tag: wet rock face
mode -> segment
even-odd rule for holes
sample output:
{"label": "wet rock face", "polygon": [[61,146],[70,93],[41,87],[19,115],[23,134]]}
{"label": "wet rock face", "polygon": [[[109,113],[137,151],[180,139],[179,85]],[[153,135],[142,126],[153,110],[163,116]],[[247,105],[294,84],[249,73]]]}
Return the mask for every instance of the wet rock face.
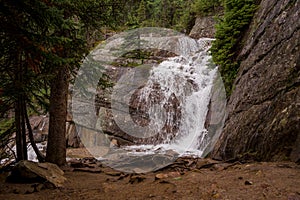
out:
{"label": "wet rock face", "polygon": [[289,159],[300,162],[300,57],[300,1],[286,0],[262,0],[261,4],[254,18],[248,34],[244,38],[245,44],[239,56],[242,61],[237,78],[235,82],[235,88],[230,98],[228,105],[228,115],[222,135],[214,149],[213,156],[217,158],[227,159],[234,158],[248,154],[253,154],[258,160],[278,160]]}
{"label": "wet rock face", "polygon": [[[178,99],[174,93],[173,93],[162,106],[165,110],[167,116],[173,116],[165,123],[160,132],[151,137],[147,138],[137,138],[133,141],[138,144],[158,144],[163,143],[166,138],[170,138],[168,139],[171,140],[176,136],[179,130],[181,115],[182,115],[181,110],[180,103]],[[166,98],[159,84],[159,83],[153,85],[152,91],[150,92],[149,96],[142,98],[141,89],[136,91],[131,98],[130,104],[131,106],[129,111],[134,122],[139,125],[143,127],[149,125],[150,121],[148,112],[150,107],[156,104],[161,104],[164,98]]]}
{"label": "wet rock face", "polygon": [[[129,58],[126,55],[115,61],[114,66],[106,66],[106,75],[108,76],[108,80],[112,83],[111,87],[97,89],[97,94],[95,100],[95,107],[96,115],[98,119],[96,129],[100,130],[111,140],[117,140],[118,145],[147,144],[152,144],[159,143],[169,134],[171,139],[178,130],[178,126],[174,125],[180,117],[179,101],[175,97],[170,99],[164,106],[164,107],[168,113],[173,112],[179,113],[172,120],[171,124],[165,124],[162,131],[151,137],[145,138],[141,138],[135,137],[123,131],[116,123],[112,112],[111,103],[111,98],[113,87],[121,77],[129,71],[133,67],[132,63],[139,64],[137,65],[148,64],[153,65],[158,64],[170,57],[177,56],[174,53],[157,49],[152,49],[150,52],[141,52],[148,55],[145,59],[140,59],[134,58],[135,54]],[[150,121],[148,111],[151,104],[160,104],[160,103],[164,97],[159,84],[154,85],[153,91],[145,99],[141,100],[140,95],[142,87],[132,94],[129,104],[129,112],[130,116],[126,113],[123,114],[127,117],[123,118],[129,121],[131,120],[126,118],[129,116],[136,124],[143,127],[148,125]],[[96,145],[93,141],[91,145]],[[152,99],[149,101],[146,99]]]}

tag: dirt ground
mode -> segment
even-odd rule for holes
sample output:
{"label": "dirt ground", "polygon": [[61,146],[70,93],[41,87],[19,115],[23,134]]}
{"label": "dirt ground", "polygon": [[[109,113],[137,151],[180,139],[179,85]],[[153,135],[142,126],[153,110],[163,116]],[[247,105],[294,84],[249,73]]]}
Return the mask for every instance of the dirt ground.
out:
{"label": "dirt ground", "polygon": [[[108,199],[119,200],[151,199],[155,200],[168,199],[198,200],[203,199],[223,199],[236,200],[261,199],[300,200],[300,165],[293,163],[286,162],[276,163],[246,163],[242,164],[238,162],[228,163],[215,163],[210,160],[203,160],[191,161],[186,160],[179,162],[182,164],[175,164],[162,170],[145,174],[127,174],[102,166],[96,169],[83,167],[84,168],[77,168],[67,167],[65,170],[65,176],[67,180],[62,188],[51,188],[51,185],[38,183],[22,184],[5,183],[6,173],[0,174],[0,199],[3,200],[15,199],[19,200],[26,199],[57,199],[62,200],[73,199]],[[192,167],[186,167],[188,163],[193,163]]]}

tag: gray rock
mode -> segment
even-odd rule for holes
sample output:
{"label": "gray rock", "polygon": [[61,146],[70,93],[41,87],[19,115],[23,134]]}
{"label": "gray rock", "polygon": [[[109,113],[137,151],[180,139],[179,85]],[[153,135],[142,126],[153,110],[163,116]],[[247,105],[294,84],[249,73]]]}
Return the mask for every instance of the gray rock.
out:
{"label": "gray rock", "polygon": [[258,10],[248,31],[244,38],[244,45],[238,59],[242,60],[237,78],[234,84],[234,90],[230,98],[227,109],[228,115],[223,132],[216,146],[212,155],[216,158],[229,159],[242,157],[248,154],[259,160],[283,160],[289,158],[294,161],[300,161],[300,66],[299,60],[300,50],[300,2],[291,0],[262,0]]}
{"label": "gray rock", "polygon": [[215,32],[215,27],[216,21],[215,21],[213,16],[208,16],[206,17],[197,17],[195,23],[195,24],[192,29],[189,35],[190,37],[198,39],[203,37],[214,38]]}

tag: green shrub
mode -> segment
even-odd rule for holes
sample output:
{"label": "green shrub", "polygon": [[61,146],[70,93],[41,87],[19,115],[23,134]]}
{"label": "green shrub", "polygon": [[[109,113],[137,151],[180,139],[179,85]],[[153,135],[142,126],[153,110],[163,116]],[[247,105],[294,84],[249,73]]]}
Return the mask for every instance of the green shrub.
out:
{"label": "green shrub", "polygon": [[258,2],[255,0],[225,0],[224,4],[225,12],[223,17],[219,22],[216,27],[216,33],[215,37],[216,39],[213,43],[211,50],[214,62],[219,66],[220,72],[223,78],[224,83],[228,96],[232,91],[232,86],[235,79],[240,64],[238,60],[236,59],[238,51],[240,47],[243,34],[248,27],[251,21],[257,6],[255,2]]}

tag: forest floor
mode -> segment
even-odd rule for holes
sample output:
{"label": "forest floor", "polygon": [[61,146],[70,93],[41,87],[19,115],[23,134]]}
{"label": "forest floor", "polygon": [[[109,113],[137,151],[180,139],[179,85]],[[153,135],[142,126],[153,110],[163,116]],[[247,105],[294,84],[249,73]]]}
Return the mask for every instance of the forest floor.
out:
{"label": "forest floor", "polygon": [[144,174],[130,174],[119,172],[92,161],[81,165],[82,160],[76,163],[69,163],[69,166],[64,169],[67,180],[62,188],[51,188],[51,185],[30,183],[31,184],[18,184],[5,182],[6,173],[0,174],[0,199],[3,200],[15,199],[19,200],[26,199],[57,199],[62,200],[73,199],[105,199],[122,200],[149,199],[153,200],[170,199],[196,200],[205,199],[224,199],[234,200],[238,199],[245,200],[271,199],[300,200],[300,165],[288,162],[253,162],[249,163],[231,162],[219,162],[208,159],[199,159],[183,158],[178,160],[173,164],[165,168],[158,171]]}

